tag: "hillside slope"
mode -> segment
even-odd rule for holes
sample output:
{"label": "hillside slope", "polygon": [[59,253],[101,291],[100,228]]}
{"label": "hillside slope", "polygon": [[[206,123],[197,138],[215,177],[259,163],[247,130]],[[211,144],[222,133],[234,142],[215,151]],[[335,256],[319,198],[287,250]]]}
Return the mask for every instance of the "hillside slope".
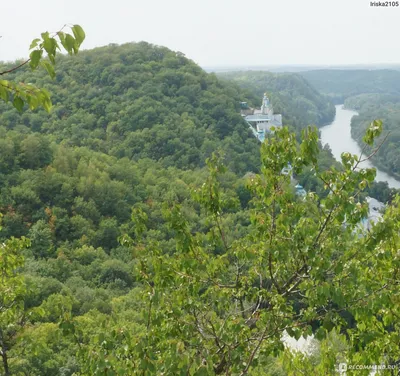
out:
{"label": "hillside slope", "polygon": [[[19,113],[4,103],[0,104],[0,211],[2,218],[0,240],[24,236],[31,238],[32,246],[24,252],[25,260],[24,275],[29,291],[24,299],[24,309],[44,314],[33,314],[23,329],[19,329],[20,341],[9,340],[10,367],[12,374],[69,375],[79,371],[76,341],[63,336],[58,324],[62,308],[85,321],[95,317],[95,325],[88,328],[88,334],[93,337],[100,320],[104,320],[115,308],[118,300],[130,293],[134,305],[138,300],[136,258],[131,249],[118,241],[119,236],[126,234],[134,238],[136,226],[132,218],[132,207],[143,212],[147,219],[146,244],[158,243],[163,251],[174,253],[173,233],[167,225],[163,213],[168,202],[179,203],[190,220],[192,230],[207,231],[208,226],[198,206],[193,201],[191,191],[203,184],[207,177],[205,161],[214,151],[222,150],[229,169],[221,184],[234,204],[228,219],[229,225],[237,230],[234,236],[241,237],[249,221],[247,211],[248,193],[241,178],[247,171],[257,171],[259,164],[259,144],[238,112],[241,99],[252,102],[252,96],[233,84],[222,82],[214,75],[208,74],[180,53],[145,43],[100,48],[84,52],[75,58],[63,57],[58,61],[56,81],[50,81],[43,72],[19,71],[9,78],[26,82],[34,82],[49,89],[55,106],[49,115],[43,111]],[[138,326],[139,320],[127,306],[121,310],[129,316],[129,325]]]}
{"label": "hillside slope", "polygon": [[298,130],[303,128],[308,125],[314,125],[321,126],[332,121],[335,114],[335,109],[333,105],[327,98],[322,95],[299,74],[287,73],[272,73],[264,71],[245,71],[241,72],[232,72],[219,74],[220,77],[234,82],[243,88],[248,90],[260,97],[266,92],[271,98],[275,112],[283,115],[285,125],[290,125],[294,127]]}
{"label": "hillside slope", "polygon": [[[56,81],[50,81],[43,72],[18,71],[11,79],[34,82],[49,89],[55,105],[50,115],[43,111],[18,113],[4,103],[0,104],[0,210],[2,216],[1,242],[10,237],[28,236],[33,245],[24,252],[25,259],[24,276],[29,288],[24,301],[24,308],[33,312],[23,328],[18,329],[18,341],[10,341],[9,355],[12,374],[53,375],[72,375],[80,372],[79,347],[73,338],[65,336],[58,324],[64,311],[86,325],[83,342],[87,343],[102,331],[100,324],[117,313],[120,325],[135,334],[146,332],[139,304],[143,291],[137,266],[139,252],[150,251],[155,243],[162,253],[173,255],[176,250],[173,231],[164,218],[171,203],[179,204],[188,222],[188,230],[205,234],[201,241],[216,254],[223,253],[224,245],[209,238],[210,223],[192,193],[203,186],[208,176],[204,160],[217,150],[224,152],[228,172],[220,178],[226,210],[220,228],[231,229],[228,241],[245,237],[250,221],[250,195],[242,175],[258,169],[260,156],[258,143],[239,114],[240,101],[246,101],[253,106],[259,105],[259,92],[251,93],[235,84],[208,74],[180,53],[145,43],[99,48],[84,52],[75,58],[63,57],[58,60]],[[132,208],[146,219],[147,230],[142,236],[143,245],[132,248],[117,239],[126,234],[136,241],[139,226]],[[308,169],[299,179],[309,189],[322,190]],[[328,150],[324,150],[320,163],[328,167],[333,160]],[[296,109],[299,120],[308,116],[307,105]],[[282,114],[291,114],[292,108],[286,109],[286,102],[280,102]],[[294,92],[298,92],[297,79],[292,82]],[[306,124],[301,121],[298,130]]]}
{"label": "hillside slope", "polygon": [[136,160],[148,158],[161,162],[165,167],[174,166],[185,169],[203,166],[206,158],[217,148],[225,150],[231,169],[241,173],[257,169],[258,164],[257,143],[239,114],[239,101],[244,100],[253,101],[246,93],[233,84],[219,81],[215,75],[206,73],[182,54],[143,42],[119,46],[113,45],[83,52],[75,60],[68,57],[59,58],[56,81],[52,81],[42,72],[32,73],[28,69],[16,73],[13,79],[31,81],[49,89],[55,106],[50,116],[43,112],[19,114],[4,104],[0,105],[0,125],[10,129],[22,124],[32,131],[50,135],[56,142],[67,141],[70,146],[83,146],[115,156]]}
{"label": "hillside slope", "polygon": [[318,90],[332,98],[338,104],[343,103],[346,98],[360,94],[371,93],[391,94],[400,95],[400,71],[390,70],[336,70],[323,69],[303,72],[299,73]]}
{"label": "hillside slope", "polygon": [[[388,133],[386,141],[372,158],[372,162],[381,169],[398,178],[400,177],[400,155],[399,151],[400,141],[400,71],[387,70],[317,70],[300,73],[319,90],[329,96],[337,103],[345,103],[346,107],[357,110],[360,115],[353,118],[351,124],[353,138],[363,147],[362,138],[372,120],[379,119],[383,121],[384,136]],[[377,142],[383,141],[383,136]]]}
{"label": "hillside slope", "polygon": [[[396,177],[398,180],[400,177],[400,96],[385,94],[363,94],[346,99],[345,104],[348,108],[353,108],[359,112],[359,116],[352,117],[351,126],[352,137],[361,144],[363,135],[373,119],[380,119],[383,123],[383,134],[377,141],[375,146],[379,146],[386,136],[386,140],[373,157],[372,162],[381,169]],[[371,147],[367,151],[372,152]]]}

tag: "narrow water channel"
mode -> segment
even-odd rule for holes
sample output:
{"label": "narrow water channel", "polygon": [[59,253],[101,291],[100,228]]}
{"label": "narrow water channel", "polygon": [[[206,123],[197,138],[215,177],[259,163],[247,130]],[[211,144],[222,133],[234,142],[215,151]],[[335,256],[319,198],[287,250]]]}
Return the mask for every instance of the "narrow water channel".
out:
{"label": "narrow water channel", "polygon": [[[320,127],[321,137],[321,141],[323,145],[328,143],[336,160],[340,161],[341,152],[349,152],[352,154],[360,155],[361,149],[355,140],[351,136],[351,128],[350,124],[353,116],[358,115],[355,111],[344,109],[342,105],[336,105],[336,115],[334,121],[330,124],[321,128]],[[391,187],[400,189],[400,182],[393,177],[382,171],[376,168],[370,161],[365,161],[359,166],[366,168],[374,167],[377,169],[376,181],[387,181],[390,187]]]}

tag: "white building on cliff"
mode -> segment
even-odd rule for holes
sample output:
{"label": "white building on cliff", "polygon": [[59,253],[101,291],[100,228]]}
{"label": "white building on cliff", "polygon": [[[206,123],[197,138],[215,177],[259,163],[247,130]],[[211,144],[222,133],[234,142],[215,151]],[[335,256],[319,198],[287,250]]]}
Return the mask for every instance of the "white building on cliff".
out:
{"label": "white building on cliff", "polygon": [[271,127],[282,127],[282,114],[273,114],[273,108],[265,92],[262,102],[261,110],[254,109],[250,109],[242,112],[244,118],[252,128],[253,132],[261,142],[265,139],[265,134],[271,132]]}

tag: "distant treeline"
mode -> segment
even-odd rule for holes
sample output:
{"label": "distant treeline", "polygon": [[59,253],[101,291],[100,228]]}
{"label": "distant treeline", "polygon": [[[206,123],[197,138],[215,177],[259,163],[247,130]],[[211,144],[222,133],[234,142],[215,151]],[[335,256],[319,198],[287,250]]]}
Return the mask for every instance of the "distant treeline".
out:
{"label": "distant treeline", "polygon": [[[355,109],[359,112],[359,116],[353,117],[351,125],[352,129],[352,136],[360,143],[367,128],[373,119],[379,119],[383,121],[384,132],[382,136],[376,141],[375,148],[379,146],[383,141],[385,136],[387,137],[385,142],[379,148],[372,161],[381,169],[393,175],[400,180],[400,96],[380,94],[364,94],[349,98],[344,102],[347,107]],[[372,152],[373,149],[369,148],[368,151]]]}
{"label": "distant treeline", "polygon": [[374,93],[400,95],[400,71],[394,70],[348,70],[322,69],[303,72],[299,73],[317,89],[322,93],[327,95],[337,104],[344,103],[345,99],[356,95],[368,93]]}

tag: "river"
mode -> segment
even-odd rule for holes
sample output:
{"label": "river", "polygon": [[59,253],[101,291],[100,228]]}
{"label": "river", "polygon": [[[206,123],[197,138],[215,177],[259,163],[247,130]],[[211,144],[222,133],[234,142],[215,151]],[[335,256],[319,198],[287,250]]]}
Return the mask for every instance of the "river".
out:
{"label": "river", "polygon": [[[341,153],[345,152],[349,152],[352,154],[360,155],[361,149],[355,140],[351,136],[351,128],[350,124],[353,116],[358,115],[355,111],[344,109],[342,105],[336,105],[336,115],[334,121],[330,124],[321,128],[320,127],[321,137],[321,141],[323,145],[328,143],[336,160],[341,161]],[[387,181],[390,187],[400,189],[400,182],[386,173],[378,169],[369,161],[366,161],[359,165],[364,168],[375,167],[377,171],[375,181]]]}

